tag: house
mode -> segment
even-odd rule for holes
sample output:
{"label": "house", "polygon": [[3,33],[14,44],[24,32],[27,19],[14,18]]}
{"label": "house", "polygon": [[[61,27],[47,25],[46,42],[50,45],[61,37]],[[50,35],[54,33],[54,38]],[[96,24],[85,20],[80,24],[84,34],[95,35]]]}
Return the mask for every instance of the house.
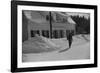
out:
{"label": "house", "polygon": [[[69,15],[65,14],[61,12],[51,12],[51,18],[50,16],[50,12],[46,11],[32,11],[24,10],[23,13],[23,24],[22,22],[23,26],[23,42],[25,38],[26,41],[25,37],[27,37],[27,39],[35,36],[35,34],[38,34],[43,36],[46,37],[50,38],[51,35],[52,37],[53,38],[61,38],[66,37],[66,34],[67,36],[69,32],[71,32],[75,33],[75,24],[76,24]],[[52,28],[50,25],[50,18],[51,20]],[[52,34],[50,33],[51,31],[51,27],[52,29]]]}

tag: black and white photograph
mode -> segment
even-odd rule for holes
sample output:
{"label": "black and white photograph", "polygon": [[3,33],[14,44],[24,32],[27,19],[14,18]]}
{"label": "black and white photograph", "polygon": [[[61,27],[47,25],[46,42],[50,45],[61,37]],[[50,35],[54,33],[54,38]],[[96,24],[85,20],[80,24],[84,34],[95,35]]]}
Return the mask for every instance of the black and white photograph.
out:
{"label": "black and white photograph", "polygon": [[31,2],[19,1],[15,1],[13,2],[12,3],[12,57],[11,62],[12,68],[12,72],[25,71],[33,71],[46,70],[65,69],[80,68],[93,67],[97,67],[97,30],[96,32],[97,24],[97,8],[96,6],[88,5],[67,4],[55,3]]}
{"label": "black and white photograph", "polygon": [[68,60],[73,60],[86,59],[90,59],[90,14],[88,13],[69,12],[65,12],[51,11],[41,11],[27,10],[23,10],[22,13],[22,62],[30,62],[47,61],[51,61]]}

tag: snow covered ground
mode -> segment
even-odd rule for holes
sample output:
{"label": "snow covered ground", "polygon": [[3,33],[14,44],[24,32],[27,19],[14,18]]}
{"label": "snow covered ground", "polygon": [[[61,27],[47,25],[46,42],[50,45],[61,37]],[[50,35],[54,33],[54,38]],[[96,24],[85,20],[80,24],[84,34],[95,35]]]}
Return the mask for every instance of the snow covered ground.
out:
{"label": "snow covered ground", "polygon": [[44,37],[40,36],[37,35],[35,38],[31,38],[23,43],[22,53],[23,57],[22,55],[22,61],[25,62],[45,61],[64,60],[68,60],[83,59],[89,59],[90,57],[90,42],[89,40],[90,36],[88,35],[77,35],[73,37],[73,41],[72,46],[71,48],[65,51],[61,52],[59,51],[61,51],[68,48],[68,42],[66,38],[56,39],[48,39]]}

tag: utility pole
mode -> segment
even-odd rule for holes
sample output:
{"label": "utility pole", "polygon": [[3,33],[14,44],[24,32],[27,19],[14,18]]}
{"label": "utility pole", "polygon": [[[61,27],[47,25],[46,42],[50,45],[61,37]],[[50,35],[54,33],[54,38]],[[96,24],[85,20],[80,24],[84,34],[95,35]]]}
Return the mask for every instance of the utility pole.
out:
{"label": "utility pole", "polygon": [[50,19],[49,17],[50,23],[50,38],[52,38],[52,19],[51,12],[49,12]]}

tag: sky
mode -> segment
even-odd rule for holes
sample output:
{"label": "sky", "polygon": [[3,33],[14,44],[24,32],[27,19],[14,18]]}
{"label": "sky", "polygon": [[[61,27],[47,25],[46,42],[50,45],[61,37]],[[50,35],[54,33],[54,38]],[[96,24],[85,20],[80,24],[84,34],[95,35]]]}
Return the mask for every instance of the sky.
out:
{"label": "sky", "polygon": [[88,19],[89,17],[90,19],[90,14],[88,13],[81,13],[71,12],[67,12],[68,15],[77,16],[77,15],[81,17],[83,17],[83,16]]}

